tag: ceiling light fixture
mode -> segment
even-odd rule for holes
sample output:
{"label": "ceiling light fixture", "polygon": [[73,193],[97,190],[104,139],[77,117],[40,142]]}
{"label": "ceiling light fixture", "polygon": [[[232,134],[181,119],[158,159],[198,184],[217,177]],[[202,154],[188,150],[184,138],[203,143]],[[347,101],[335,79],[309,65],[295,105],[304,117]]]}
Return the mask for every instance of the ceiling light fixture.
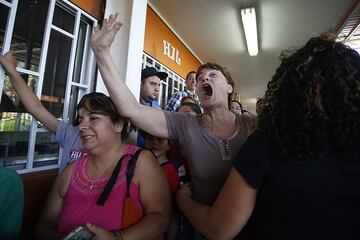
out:
{"label": "ceiling light fixture", "polygon": [[248,52],[250,56],[256,56],[258,53],[258,43],[257,32],[256,15],[255,8],[253,7],[251,8],[241,9],[241,16],[245,35],[247,46]]}

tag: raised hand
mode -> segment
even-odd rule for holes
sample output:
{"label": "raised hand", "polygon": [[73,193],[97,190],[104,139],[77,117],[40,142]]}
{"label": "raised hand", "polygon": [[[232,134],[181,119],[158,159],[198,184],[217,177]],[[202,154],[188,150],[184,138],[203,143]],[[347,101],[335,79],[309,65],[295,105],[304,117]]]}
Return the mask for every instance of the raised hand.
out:
{"label": "raised hand", "polygon": [[106,51],[110,50],[111,45],[118,31],[121,27],[124,24],[119,20],[119,16],[117,12],[116,14],[111,14],[108,19],[106,18],[105,18],[101,27],[101,28],[97,27],[94,29],[94,33],[91,38],[91,47],[95,54],[99,52]]}
{"label": "raised hand", "polygon": [[16,68],[17,62],[13,54],[15,53],[12,51],[10,51],[3,55],[0,54],[0,63],[4,69],[8,74],[11,74],[16,73]]}

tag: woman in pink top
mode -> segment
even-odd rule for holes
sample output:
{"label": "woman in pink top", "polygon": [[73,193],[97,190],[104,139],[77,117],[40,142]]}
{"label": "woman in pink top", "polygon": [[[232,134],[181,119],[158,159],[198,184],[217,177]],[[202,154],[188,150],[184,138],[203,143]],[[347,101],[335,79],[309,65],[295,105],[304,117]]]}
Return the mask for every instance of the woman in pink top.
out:
{"label": "woman in pink top", "polygon": [[[36,230],[37,239],[61,239],[68,233],[80,225],[85,225],[94,234],[96,239],[154,239],[162,235],[167,229],[171,215],[170,200],[166,177],[157,161],[149,151],[141,152],[135,165],[134,174],[128,188],[126,177],[128,162],[137,150],[136,146],[123,144],[122,139],[127,136],[127,122],[119,114],[110,98],[100,93],[93,93],[88,97],[83,97],[78,106],[78,115],[80,135],[84,147],[88,154],[67,166],[57,179],[51,191]],[[136,206],[142,214],[142,218],[136,223],[128,227],[123,227],[124,202],[129,193]],[[114,183],[105,201],[100,198],[111,177]],[[118,173],[114,170],[118,168]]]}

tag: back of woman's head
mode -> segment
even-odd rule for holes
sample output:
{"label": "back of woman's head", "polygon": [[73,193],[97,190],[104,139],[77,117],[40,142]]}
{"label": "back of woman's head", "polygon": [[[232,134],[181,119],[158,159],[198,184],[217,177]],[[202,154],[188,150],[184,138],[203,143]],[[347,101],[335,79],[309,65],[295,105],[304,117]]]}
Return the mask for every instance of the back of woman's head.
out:
{"label": "back of woman's head", "polygon": [[334,36],[327,33],[311,39],[305,45],[290,56],[282,55],[281,63],[272,79],[268,84],[268,88],[265,94],[262,111],[259,116],[259,128],[267,132],[280,143],[285,153],[306,156],[318,155],[322,150],[330,148],[339,148],[358,147],[360,142],[360,58],[359,54],[342,43],[335,41]]}
{"label": "back of woman's head", "polygon": [[195,113],[197,115],[201,114],[202,112],[200,107],[199,104],[191,102],[185,102],[181,103],[180,107],[175,111],[180,112],[182,111],[180,111],[183,106],[188,106],[191,110],[191,112]]}
{"label": "back of woman's head", "polygon": [[111,98],[102,93],[96,92],[95,92],[84,95],[80,101],[77,106],[77,111],[81,108],[82,108],[90,112],[95,114],[99,114],[107,116],[111,119],[112,123],[115,124],[121,121],[123,121],[123,128],[121,132],[121,138],[124,139],[128,137],[129,136],[128,127],[128,121],[121,116],[118,112],[115,105],[111,99]]}
{"label": "back of woman's head", "polygon": [[186,96],[181,99],[181,104],[187,102],[191,102],[197,104],[199,104],[199,101],[197,100],[192,96]]}

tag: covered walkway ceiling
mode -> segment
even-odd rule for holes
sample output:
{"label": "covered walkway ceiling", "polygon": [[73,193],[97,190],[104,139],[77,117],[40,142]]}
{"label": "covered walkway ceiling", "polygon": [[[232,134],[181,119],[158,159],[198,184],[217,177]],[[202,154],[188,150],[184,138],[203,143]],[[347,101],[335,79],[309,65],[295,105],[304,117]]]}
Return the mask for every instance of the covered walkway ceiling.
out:
{"label": "covered walkway ceiling", "polygon": [[[309,38],[327,30],[334,30],[341,23],[352,4],[354,0],[194,0],[149,0],[149,3],[155,10],[202,62],[213,61],[225,66],[230,70],[237,84],[236,91],[240,94],[242,102],[251,108],[255,98],[263,96],[267,83],[271,78],[279,64],[278,57],[282,50],[303,45]],[[255,6],[257,11],[259,43],[259,54],[253,58],[248,55],[244,38],[239,9],[248,6]]]}
{"label": "covered walkway ceiling", "polygon": [[350,10],[344,19],[344,20],[339,26],[336,33],[337,33],[339,37],[337,38],[341,41],[344,41],[348,43],[351,47],[355,48],[359,53],[360,51],[360,5],[359,1],[354,1],[354,5],[350,8]]}

